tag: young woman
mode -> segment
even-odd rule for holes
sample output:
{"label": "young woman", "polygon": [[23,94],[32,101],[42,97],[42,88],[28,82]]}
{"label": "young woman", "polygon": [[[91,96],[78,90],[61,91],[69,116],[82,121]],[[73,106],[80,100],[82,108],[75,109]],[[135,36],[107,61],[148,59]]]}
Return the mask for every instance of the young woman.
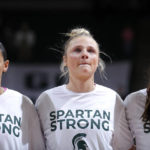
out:
{"label": "young woman", "polygon": [[3,150],[44,150],[45,146],[43,141],[43,137],[41,131],[39,120],[35,108],[30,99],[18,92],[1,86],[2,75],[7,71],[9,63],[9,60],[7,60],[6,52],[4,47],[2,43],[0,43],[0,149]]}
{"label": "young woman", "polygon": [[150,140],[149,142],[150,136],[150,85],[147,89],[143,89],[132,93],[126,97],[125,101],[127,118],[132,134],[132,135],[135,139],[136,147],[137,150],[149,150],[150,148]]}
{"label": "young woman", "polygon": [[[69,79],[68,83],[48,90],[42,93],[39,97],[36,102],[36,106],[40,119],[42,127],[46,141],[46,150],[51,150],[112,150],[113,148],[123,150],[127,150],[131,147],[132,143],[130,137],[130,133],[127,126],[125,118],[125,113],[123,103],[118,94],[114,91],[110,89],[103,86],[99,85],[94,82],[94,75],[98,67],[102,73],[104,69],[104,64],[101,58],[98,57],[100,52],[98,44],[88,30],[81,28],[77,28],[66,34],[69,37],[64,46],[64,52],[63,61],[61,65],[61,69],[64,75],[68,74]],[[126,132],[127,141],[121,141],[124,134],[119,133],[121,127],[121,132]],[[119,124],[120,120],[123,121],[121,125]],[[115,129],[117,134],[114,133]]]}

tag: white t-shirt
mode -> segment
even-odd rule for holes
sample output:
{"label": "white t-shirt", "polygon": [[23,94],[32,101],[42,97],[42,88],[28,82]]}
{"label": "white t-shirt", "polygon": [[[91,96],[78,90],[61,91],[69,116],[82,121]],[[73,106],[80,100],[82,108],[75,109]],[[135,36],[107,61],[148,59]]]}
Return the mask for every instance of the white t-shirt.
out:
{"label": "white t-shirt", "polygon": [[[112,144],[114,144],[116,149],[123,148],[119,150],[126,150],[132,145],[119,145],[119,140],[118,132],[114,135],[114,140],[112,140],[114,131],[114,128],[117,128],[118,124],[117,120],[121,118],[122,114],[126,113],[120,113],[121,111],[124,112],[124,108],[123,103],[117,93],[110,89],[96,84],[95,90],[85,93],[79,93],[73,92],[67,89],[65,85],[60,86],[46,91],[42,93],[36,101],[36,105],[42,126],[42,127],[46,141],[46,149],[49,150],[112,150]],[[128,128],[127,131],[128,134]]]}
{"label": "white t-shirt", "polygon": [[8,89],[6,89],[6,91],[1,95],[0,96],[0,150],[42,150],[46,149],[44,144],[39,121],[37,113],[33,104],[30,99],[16,91]]}
{"label": "white t-shirt", "polygon": [[130,128],[132,132],[133,137],[135,137],[136,141],[136,149],[139,150],[150,150],[150,123],[145,123],[142,121],[142,117],[141,117],[144,111],[145,107],[147,92],[146,94],[146,89],[142,89],[142,90],[137,91],[133,93],[132,93],[126,97],[125,101],[126,109],[127,119],[129,123]]}

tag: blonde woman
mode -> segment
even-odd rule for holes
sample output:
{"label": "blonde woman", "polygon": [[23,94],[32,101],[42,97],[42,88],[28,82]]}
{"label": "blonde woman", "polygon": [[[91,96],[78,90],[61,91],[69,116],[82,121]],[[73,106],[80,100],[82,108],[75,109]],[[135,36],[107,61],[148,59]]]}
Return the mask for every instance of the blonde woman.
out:
{"label": "blonde woman", "polygon": [[101,74],[104,70],[104,64],[102,60],[99,56],[100,51],[98,44],[88,30],[82,28],[78,28],[70,31],[70,33],[67,33],[68,39],[64,45],[64,52],[63,61],[61,65],[62,75],[68,75],[69,80],[67,84],[50,89],[42,93],[39,97],[36,102],[36,106],[40,119],[42,127],[46,141],[46,149],[49,150],[113,150],[112,144],[115,149],[126,150],[131,147],[130,138],[126,135],[128,141],[123,141],[119,143],[121,140],[120,136],[125,134],[115,134],[115,129],[118,128],[117,133],[119,132],[120,128],[119,124],[120,120],[124,121],[122,131],[123,131],[130,135],[126,122],[125,118],[124,107],[121,99],[118,94],[114,91],[106,87],[99,85],[94,82],[94,74],[99,67]]}

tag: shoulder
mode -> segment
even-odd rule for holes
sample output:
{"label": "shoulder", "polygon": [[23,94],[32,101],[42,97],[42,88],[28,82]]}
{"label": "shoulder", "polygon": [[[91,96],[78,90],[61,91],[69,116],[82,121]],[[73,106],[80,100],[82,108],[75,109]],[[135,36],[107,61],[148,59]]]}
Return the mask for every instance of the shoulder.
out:
{"label": "shoulder", "polygon": [[9,89],[6,90],[6,95],[9,100],[9,96],[11,99],[14,99],[14,103],[16,103],[20,104],[22,108],[26,106],[28,107],[32,106],[30,107],[34,107],[34,105],[31,99],[27,96],[15,90]]}
{"label": "shoulder", "polygon": [[44,101],[42,100],[47,101],[48,100],[49,102],[49,99],[53,96],[55,96],[61,93],[64,93],[65,85],[63,85],[61,86],[55,87],[47,90],[41,93],[37,99],[36,101],[36,105],[40,103],[42,102],[40,101]]}
{"label": "shoulder", "polygon": [[23,95],[19,92],[11,89],[8,89],[4,92],[6,92],[7,96],[12,96],[15,97],[13,96],[20,97]]}
{"label": "shoulder", "polygon": [[15,90],[9,89],[7,89],[5,94],[7,95],[5,96],[15,99],[17,102],[17,100],[21,101],[19,100],[26,101],[27,101],[31,103],[33,102],[30,100],[30,98],[23,94]]}
{"label": "shoulder", "polygon": [[64,86],[64,85],[56,87],[55,87],[47,90],[41,93],[39,97],[45,96],[49,96],[53,94],[57,94],[63,92],[65,87]]}
{"label": "shoulder", "polygon": [[52,93],[56,94],[59,93],[64,92],[65,86],[66,85],[60,85],[62,86],[58,86],[45,91],[44,93],[47,94],[54,94]]}
{"label": "shoulder", "polygon": [[97,91],[105,93],[115,94],[116,95],[117,94],[116,91],[115,91],[112,89],[98,84],[96,84]]}
{"label": "shoulder", "polygon": [[103,94],[110,95],[108,96],[113,96],[118,99],[121,99],[120,95],[114,90],[110,88],[100,85],[97,84],[96,87],[97,89],[96,90],[97,92],[101,92]]}
{"label": "shoulder", "polygon": [[128,97],[125,98],[125,102],[124,100],[126,106],[131,105],[133,105],[134,103],[134,105],[140,102],[144,102],[145,103],[147,92],[146,94],[146,89],[144,89],[137,91],[133,92],[126,96]]}
{"label": "shoulder", "polygon": [[114,99],[115,105],[122,107],[124,105],[123,102],[123,101],[119,94],[114,90],[110,88],[100,85],[97,84],[97,90],[100,94],[100,91],[102,95],[103,94],[107,96],[109,96],[110,99]]}

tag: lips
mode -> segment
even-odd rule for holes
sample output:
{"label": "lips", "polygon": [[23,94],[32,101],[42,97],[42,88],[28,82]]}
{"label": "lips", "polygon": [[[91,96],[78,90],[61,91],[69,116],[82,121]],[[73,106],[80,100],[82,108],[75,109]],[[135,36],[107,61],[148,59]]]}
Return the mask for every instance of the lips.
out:
{"label": "lips", "polygon": [[82,63],[79,64],[81,65],[90,65],[90,64],[86,62],[82,62]]}
{"label": "lips", "polygon": [[89,66],[91,64],[87,63],[80,63],[79,66]]}

